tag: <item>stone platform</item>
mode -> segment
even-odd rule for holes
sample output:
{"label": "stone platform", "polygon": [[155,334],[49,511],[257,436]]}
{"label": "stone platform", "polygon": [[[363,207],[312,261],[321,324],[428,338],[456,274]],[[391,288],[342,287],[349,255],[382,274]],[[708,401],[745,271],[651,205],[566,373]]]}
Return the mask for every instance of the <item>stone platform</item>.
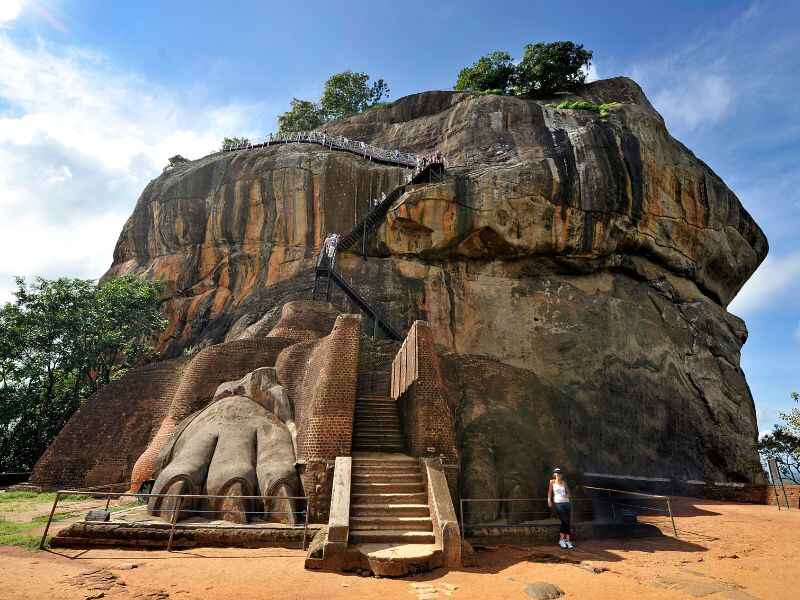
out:
{"label": "stone platform", "polygon": [[[122,514],[112,514],[112,520],[108,522],[87,521],[74,523],[60,531],[51,541],[51,547],[74,548],[103,547],[129,547],[145,549],[163,549],[167,546],[172,525],[164,520],[150,516],[143,505]],[[186,548],[199,546],[256,548],[271,547],[304,548],[304,526],[291,526],[278,523],[256,522],[240,525],[225,521],[190,518],[176,524],[172,548]],[[309,524],[305,533],[306,546],[322,526]]]}
{"label": "stone platform", "polygon": [[[560,525],[556,519],[549,519],[532,523],[513,526],[483,526],[469,529],[465,539],[472,544],[500,544],[504,543],[515,544],[553,544],[558,541]],[[654,525],[642,522],[634,524],[625,524],[597,521],[591,522],[581,522],[573,524],[573,534],[576,540],[612,538],[627,538],[660,537],[664,535],[660,529]]]}

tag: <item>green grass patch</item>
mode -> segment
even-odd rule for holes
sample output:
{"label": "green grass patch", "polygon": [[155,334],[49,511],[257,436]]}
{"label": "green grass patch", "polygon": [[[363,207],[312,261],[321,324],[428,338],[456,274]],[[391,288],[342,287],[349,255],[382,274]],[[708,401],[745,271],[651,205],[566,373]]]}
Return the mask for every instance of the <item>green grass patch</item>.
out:
{"label": "green grass patch", "polygon": [[[81,513],[73,512],[65,512],[61,513],[55,513],[52,518],[52,522],[57,522],[80,516]],[[31,519],[31,523],[39,526],[44,525],[48,522],[49,515],[40,515]]]}
{"label": "green grass patch", "polygon": [[31,522],[20,522],[8,521],[0,517],[0,540],[4,536],[15,534],[24,531],[39,527],[39,524]]}
{"label": "green grass patch", "polygon": [[[41,535],[13,534],[5,535],[0,533],[0,546],[12,546],[21,547],[33,551],[38,550],[41,539]],[[45,548],[49,547],[50,536],[49,535],[45,542]]]}
{"label": "green grass patch", "polygon": [[[29,550],[34,550],[38,549],[41,538],[41,534],[32,530],[39,529],[47,523],[48,515],[43,515],[26,522],[22,522],[8,521],[0,516],[0,546],[15,546],[25,548]],[[77,513],[58,513],[53,516],[53,522],[65,520],[77,516]]]}
{"label": "green grass patch", "polygon": [[620,107],[622,104],[618,102],[612,102],[600,104],[596,104],[590,101],[582,100],[577,101],[566,101],[556,104],[548,104],[547,107],[562,110],[585,110],[598,113],[601,118],[607,117],[610,111]]}
{"label": "green grass patch", "polygon": [[393,102],[376,102],[370,106],[366,107],[363,112],[369,112],[367,111],[383,108],[387,108],[393,105],[395,103]]}
{"label": "green grass patch", "polygon": [[[46,502],[52,503],[56,497],[56,492],[11,491],[0,494],[0,510],[8,510],[2,505],[11,504],[32,504]],[[81,501],[91,498],[87,495],[61,495],[59,502]],[[17,508],[9,510],[23,510],[26,508]]]}

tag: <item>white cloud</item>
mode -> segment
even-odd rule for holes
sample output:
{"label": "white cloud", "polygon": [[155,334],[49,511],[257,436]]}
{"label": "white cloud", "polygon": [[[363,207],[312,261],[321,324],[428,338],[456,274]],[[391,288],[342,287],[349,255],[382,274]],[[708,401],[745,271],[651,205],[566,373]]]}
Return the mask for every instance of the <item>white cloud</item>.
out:
{"label": "white cloud", "polygon": [[599,72],[595,63],[593,62],[589,65],[588,69],[584,69],[587,75],[586,80],[587,82],[591,82],[599,80],[600,78]]}
{"label": "white cloud", "polygon": [[197,100],[115,68],[105,57],[79,48],[53,47],[39,40],[33,47],[22,47],[0,33],[0,215],[0,302],[8,300],[14,274],[24,275],[98,277],[109,267],[115,241],[140,192],[151,178],[160,173],[169,156],[178,153],[194,159],[211,152],[225,135],[257,135],[250,125],[263,121],[264,106],[260,104],[197,105]]}
{"label": "white cloud", "polygon": [[771,432],[775,423],[777,423],[779,417],[778,410],[773,407],[760,407],[757,411],[757,424],[759,432],[759,438]]}
{"label": "white cloud", "polygon": [[25,3],[23,0],[0,0],[0,27],[17,19],[22,11]]}
{"label": "white cloud", "polygon": [[[793,59],[797,45],[796,36],[783,34],[787,29],[780,21],[780,11],[769,11],[763,2],[754,2],[746,7],[734,18],[721,27],[712,27],[702,24],[688,34],[689,42],[682,47],[672,47],[664,54],[639,61],[624,70],[640,83],[669,126],[679,137],[687,135],[698,129],[714,126],[737,112],[763,108],[766,99],[785,93],[780,89],[788,83],[792,90],[795,86],[795,72]],[[765,38],[764,31],[776,31],[775,36]]]}
{"label": "white cloud", "polygon": [[800,251],[781,257],[768,256],[728,307],[729,311],[742,316],[752,314],[769,308],[786,299],[797,291],[800,274]]}
{"label": "white cloud", "polygon": [[729,115],[734,97],[733,87],[725,77],[720,75],[696,72],[686,74],[683,84],[679,87],[674,86],[662,89],[653,96],[653,104],[669,124],[683,131],[692,130],[703,124],[710,124],[720,121]]}

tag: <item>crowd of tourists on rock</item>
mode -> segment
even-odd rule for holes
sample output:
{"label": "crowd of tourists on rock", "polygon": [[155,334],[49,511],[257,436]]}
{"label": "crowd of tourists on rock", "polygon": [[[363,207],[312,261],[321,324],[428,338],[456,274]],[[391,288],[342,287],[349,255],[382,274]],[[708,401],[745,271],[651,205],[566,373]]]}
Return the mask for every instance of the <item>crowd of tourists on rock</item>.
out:
{"label": "crowd of tourists on rock", "polygon": [[326,130],[318,131],[308,131],[280,132],[276,134],[270,133],[263,141],[254,143],[247,140],[232,144],[224,144],[222,152],[242,150],[258,147],[264,147],[276,143],[316,143],[332,149],[340,149],[359,154],[367,158],[404,165],[414,169],[410,177],[409,181],[431,164],[445,164],[445,157],[439,150],[422,156],[409,153],[403,153],[399,149],[389,150],[376,147],[361,141],[351,140],[344,136],[329,134]]}
{"label": "crowd of tourists on rock", "polygon": [[227,144],[223,146],[222,152],[235,151],[268,146],[274,143],[316,143],[332,149],[340,149],[359,154],[367,158],[396,163],[410,167],[415,167],[418,163],[418,157],[413,154],[400,152],[399,149],[389,150],[373,146],[361,141],[351,140],[344,136],[329,134],[326,130],[320,131],[303,131],[271,133],[262,141],[258,142],[243,141],[235,144]]}

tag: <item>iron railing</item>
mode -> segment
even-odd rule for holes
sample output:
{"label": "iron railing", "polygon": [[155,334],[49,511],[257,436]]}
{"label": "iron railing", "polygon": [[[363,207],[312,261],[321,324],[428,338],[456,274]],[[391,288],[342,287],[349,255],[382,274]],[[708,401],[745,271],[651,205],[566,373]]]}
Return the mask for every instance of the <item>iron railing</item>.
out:
{"label": "iron railing", "polygon": [[293,511],[272,511],[268,510],[240,511],[246,515],[268,516],[273,515],[295,515],[300,521],[283,527],[303,530],[302,547],[305,551],[307,545],[308,521],[308,496],[272,496],[187,494],[161,494],[126,492],[105,492],[83,489],[75,490],[57,490],[40,543],[39,548],[44,549],[48,533],[60,499],[66,496],[85,495],[96,499],[105,498],[105,511],[109,510],[111,500],[127,497],[136,498],[137,504],[114,514],[119,515],[142,507],[153,498],[178,499],[173,508],[158,507],[158,513],[172,513],[169,519],[170,531],[166,549],[171,552],[176,529],[187,529],[209,528],[217,530],[228,529],[262,529],[275,527],[275,523],[268,522],[224,525],[201,523],[180,524],[178,518],[181,512],[202,513],[219,513],[220,509],[200,509],[196,507],[184,508],[184,504],[187,500],[193,502],[200,500],[218,499],[256,501],[302,501],[304,509]]}
{"label": "iron railing", "polygon": [[[459,514],[462,536],[466,536],[468,530],[484,527],[488,528],[507,529],[538,525],[554,520],[553,512],[547,503],[547,497],[529,498],[460,498]],[[622,522],[625,510],[637,516],[647,516],[662,515],[666,516],[676,538],[678,534],[672,509],[670,498],[666,496],[587,486],[582,486],[582,489],[601,493],[590,497],[572,498],[570,502],[573,514],[578,516],[572,521],[576,523],[597,521],[598,505],[609,511],[612,522]],[[482,504],[499,505],[496,511],[497,517],[491,521],[475,522],[470,519],[470,507]],[[583,516],[591,516],[588,520]]]}
{"label": "iron railing", "polygon": [[295,132],[283,132],[269,135],[256,141],[225,145],[221,148],[220,153],[266,147],[277,144],[296,143],[312,143],[321,145],[330,149],[336,149],[352,153],[372,160],[412,168],[420,167],[424,161],[423,158],[411,153],[402,152],[398,149],[392,150],[381,148],[359,141],[349,139],[343,136],[335,135],[320,131],[299,131]]}

